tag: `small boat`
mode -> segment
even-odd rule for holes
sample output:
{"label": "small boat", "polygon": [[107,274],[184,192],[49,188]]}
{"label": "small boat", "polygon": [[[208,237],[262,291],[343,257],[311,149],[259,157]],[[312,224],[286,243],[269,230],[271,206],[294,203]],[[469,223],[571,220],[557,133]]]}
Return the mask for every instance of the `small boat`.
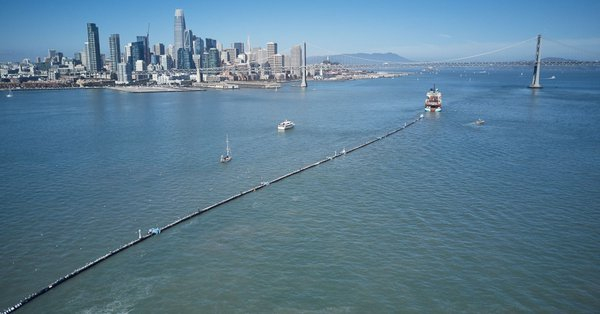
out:
{"label": "small boat", "polygon": [[278,124],[278,130],[284,130],[282,131],[293,128],[296,125],[291,121],[286,119],[282,122]]}
{"label": "small boat", "polygon": [[556,79],[556,76],[552,75],[552,76],[547,79],[553,80]]}
{"label": "small boat", "polygon": [[430,112],[440,112],[442,108],[442,93],[434,86],[427,93],[426,95],[427,97],[425,101],[425,111]]}
{"label": "small boat", "polygon": [[477,125],[482,125],[486,122],[482,119],[478,118],[474,123]]}
{"label": "small boat", "polygon": [[12,89],[9,89],[9,91],[7,95],[5,96],[9,98],[12,97],[13,97]]}
{"label": "small boat", "polygon": [[225,155],[221,155],[220,160],[221,163],[225,163],[229,162],[232,158],[229,146],[228,135],[226,137],[226,153]]}

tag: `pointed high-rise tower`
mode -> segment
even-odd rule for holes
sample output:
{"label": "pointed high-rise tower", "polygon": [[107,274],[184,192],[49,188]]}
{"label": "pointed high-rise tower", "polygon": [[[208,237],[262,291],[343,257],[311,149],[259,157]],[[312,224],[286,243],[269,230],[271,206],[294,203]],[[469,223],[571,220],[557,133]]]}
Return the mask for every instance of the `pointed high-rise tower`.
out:
{"label": "pointed high-rise tower", "polygon": [[[175,13],[174,22],[174,43],[173,50],[174,58],[177,58],[177,55],[180,48],[184,48],[184,33],[186,28],[184,14],[182,9],[176,9]],[[177,62],[174,63],[177,64]]]}
{"label": "pointed high-rise tower", "polygon": [[542,88],[542,87],[539,82],[540,78],[540,73],[541,57],[540,53],[541,39],[541,35],[538,35],[537,40],[536,59],[534,67],[534,71],[531,86],[530,84],[529,88]]}

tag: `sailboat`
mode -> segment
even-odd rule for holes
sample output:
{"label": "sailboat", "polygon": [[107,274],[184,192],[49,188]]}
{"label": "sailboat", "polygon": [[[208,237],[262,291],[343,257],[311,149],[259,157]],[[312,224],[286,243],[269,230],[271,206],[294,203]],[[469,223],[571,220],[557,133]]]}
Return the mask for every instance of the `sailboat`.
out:
{"label": "sailboat", "polygon": [[225,155],[221,155],[220,160],[221,163],[225,163],[229,162],[232,158],[229,146],[228,135],[226,137],[226,153]]}
{"label": "sailboat", "polygon": [[8,97],[13,97],[12,89],[9,89],[9,91],[7,95],[5,96]]}

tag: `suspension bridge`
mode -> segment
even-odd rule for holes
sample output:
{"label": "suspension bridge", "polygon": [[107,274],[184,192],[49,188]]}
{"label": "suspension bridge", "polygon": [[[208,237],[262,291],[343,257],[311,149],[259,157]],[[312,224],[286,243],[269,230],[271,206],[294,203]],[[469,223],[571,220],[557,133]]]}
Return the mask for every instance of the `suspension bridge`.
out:
{"label": "suspension bridge", "polygon": [[[318,166],[382,140],[411,126],[422,119],[423,114],[397,128],[348,150],[343,150],[316,162],[312,163],[274,179],[270,181],[266,181],[214,204],[197,210],[161,228],[151,228],[145,236],[140,233],[138,239],[133,240],[78,268],[28,296],[9,308],[5,309],[2,313],[11,313],[37,298],[85,271],[90,269],[111,257],[150,238],[204,213],[273,184],[300,173]],[[536,59],[532,61],[500,62],[460,62],[463,60],[453,60],[430,62],[412,62],[400,63],[386,62],[378,65],[370,64],[327,64],[331,67],[341,69],[374,69],[372,68],[393,69],[412,67],[479,67],[486,66],[495,67],[534,66],[534,71],[531,88],[541,88],[539,81],[540,67],[545,66],[575,66],[596,67],[600,66],[600,61],[584,61],[564,60],[542,61],[540,52],[541,42],[541,35],[537,35]],[[308,69],[315,68],[324,65],[306,65],[306,45],[305,45],[302,68],[303,72],[302,87],[306,87],[306,73]],[[227,67],[217,68],[226,71]],[[199,72],[200,69],[187,71]]]}
{"label": "suspension bridge", "polygon": [[[587,68],[600,67],[600,54],[582,50],[555,40],[545,39],[552,43],[579,52],[588,56],[588,61],[569,58],[541,58],[542,35],[538,36],[489,51],[483,52],[468,56],[445,60],[423,61],[407,61],[401,62],[390,60],[376,60],[348,54],[336,54],[330,59],[307,64],[307,44],[304,43],[301,60],[301,64],[292,65],[288,62],[276,67],[270,66],[266,60],[256,60],[252,62],[240,63],[209,68],[205,67],[194,69],[179,69],[164,71],[156,71],[152,73],[175,75],[179,74],[190,75],[196,75],[197,79],[206,74],[227,73],[235,74],[240,73],[251,75],[259,75],[263,73],[301,73],[302,79],[300,87],[307,87],[307,75],[325,71],[396,71],[422,69],[467,68],[496,68],[529,67],[534,68],[534,75],[539,77],[540,69],[546,67],[574,67]],[[531,43],[537,40],[535,59],[529,60],[503,61],[469,61],[498,54],[504,51]],[[320,47],[314,47],[318,49],[326,50]],[[593,61],[589,61],[590,56]]]}

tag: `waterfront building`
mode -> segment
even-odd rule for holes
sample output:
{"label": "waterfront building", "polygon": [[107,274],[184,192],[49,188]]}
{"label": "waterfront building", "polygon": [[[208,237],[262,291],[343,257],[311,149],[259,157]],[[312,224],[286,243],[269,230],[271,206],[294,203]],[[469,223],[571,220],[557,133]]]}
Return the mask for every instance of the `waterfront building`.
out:
{"label": "waterfront building", "polygon": [[82,64],[85,68],[89,70],[90,66],[89,59],[89,46],[88,42],[85,42],[83,51],[81,52],[81,56]]}
{"label": "waterfront building", "polygon": [[[186,28],[184,14],[182,9],[176,9],[175,13],[174,24],[174,42],[173,51],[176,55],[179,53],[179,49],[184,48],[184,33]],[[176,62],[177,60],[177,56],[175,56]]]}
{"label": "waterfront building", "polygon": [[301,75],[302,57],[302,49],[301,45],[296,45],[291,48],[290,54],[289,65],[291,69],[290,70],[290,74],[294,77],[298,77]]}
{"label": "waterfront building", "polygon": [[89,71],[95,73],[102,69],[102,65],[100,51],[99,33],[98,28],[94,23],[88,23],[87,25],[88,43],[88,47]]}
{"label": "waterfront building", "polygon": [[283,55],[280,54],[276,54],[272,56],[271,55],[269,63],[273,74],[277,74],[284,73],[283,69],[284,63],[284,59]]}
{"label": "waterfront building", "polygon": [[118,83],[124,84],[128,84],[132,80],[131,69],[127,63],[118,63],[117,69],[118,69],[117,73]]}
{"label": "waterfront building", "polygon": [[120,46],[120,38],[119,34],[111,34],[109,38],[109,48],[110,52],[111,68],[111,72],[116,73],[117,73],[118,69],[118,65],[121,61],[120,59],[121,55]]}

